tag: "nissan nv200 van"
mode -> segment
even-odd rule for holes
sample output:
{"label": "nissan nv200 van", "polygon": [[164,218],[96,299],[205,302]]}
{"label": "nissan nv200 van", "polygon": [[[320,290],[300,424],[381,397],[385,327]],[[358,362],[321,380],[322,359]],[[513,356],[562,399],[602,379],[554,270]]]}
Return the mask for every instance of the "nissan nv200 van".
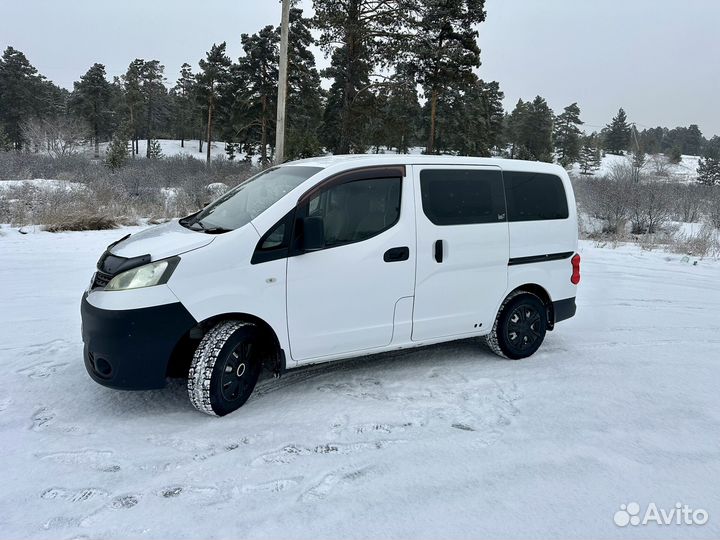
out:
{"label": "nissan nv200 van", "polygon": [[198,410],[213,415],[226,415],[247,401],[263,368],[277,374],[299,366],[481,336],[494,353],[513,360],[531,356],[558,322],[573,316],[579,275],[576,204],[567,172],[557,165],[527,161],[442,156],[354,155],[305,159],[270,168],[250,178],[195,214],[129,235],[110,245],[100,259],[81,306],[85,366],[97,383],[119,389],[153,389],[163,387],[168,377],[186,377],[190,400]]}

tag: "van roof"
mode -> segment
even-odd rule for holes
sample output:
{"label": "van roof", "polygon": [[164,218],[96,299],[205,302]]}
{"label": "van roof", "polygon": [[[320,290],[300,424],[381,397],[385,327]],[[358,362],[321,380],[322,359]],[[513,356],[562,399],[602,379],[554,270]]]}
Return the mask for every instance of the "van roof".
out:
{"label": "van roof", "polygon": [[300,165],[324,168],[346,164],[353,167],[379,165],[410,165],[414,164],[423,165],[488,165],[497,166],[505,170],[554,173],[565,170],[558,165],[543,162],[495,158],[441,155],[399,154],[349,154],[347,155],[333,155],[302,159],[285,163],[284,166]]}

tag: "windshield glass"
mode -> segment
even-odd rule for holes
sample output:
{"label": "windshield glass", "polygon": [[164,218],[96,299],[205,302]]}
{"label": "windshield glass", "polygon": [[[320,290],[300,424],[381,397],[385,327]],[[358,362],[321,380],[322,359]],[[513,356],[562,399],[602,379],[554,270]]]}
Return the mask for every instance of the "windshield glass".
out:
{"label": "windshield glass", "polygon": [[239,228],[250,222],[289,192],[316,173],[323,169],[317,167],[295,166],[283,166],[268,169],[251,178],[234,188],[190,218],[185,220],[181,220],[181,224],[187,227],[208,232],[222,232]]}

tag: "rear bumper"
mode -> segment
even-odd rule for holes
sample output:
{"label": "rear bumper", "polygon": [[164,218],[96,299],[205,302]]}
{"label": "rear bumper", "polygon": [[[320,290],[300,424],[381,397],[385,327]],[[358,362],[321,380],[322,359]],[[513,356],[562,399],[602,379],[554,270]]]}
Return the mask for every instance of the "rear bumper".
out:
{"label": "rear bumper", "polygon": [[158,306],[125,310],[109,310],[98,308],[89,304],[86,292],[81,301],[82,334],[85,366],[92,379],[105,386],[118,389],[139,390],[155,389],[165,387],[168,364],[179,341],[197,323],[181,303],[177,302]]}
{"label": "rear bumper", "polygon": [[575,297],[571,298],[565,299],[553,302],[554,323],[569,319],[575,315],[577,311]]}

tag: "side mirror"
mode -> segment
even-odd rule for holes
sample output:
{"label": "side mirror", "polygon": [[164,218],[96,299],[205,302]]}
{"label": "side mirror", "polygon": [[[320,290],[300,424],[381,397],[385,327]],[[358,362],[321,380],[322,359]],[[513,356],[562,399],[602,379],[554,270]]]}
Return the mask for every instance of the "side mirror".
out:
{"label": "side mirror", "polygon": [[303,250],[307,252],[319,250],[325,248],[324,225],[323,217],[313,216],[303,218]]}

